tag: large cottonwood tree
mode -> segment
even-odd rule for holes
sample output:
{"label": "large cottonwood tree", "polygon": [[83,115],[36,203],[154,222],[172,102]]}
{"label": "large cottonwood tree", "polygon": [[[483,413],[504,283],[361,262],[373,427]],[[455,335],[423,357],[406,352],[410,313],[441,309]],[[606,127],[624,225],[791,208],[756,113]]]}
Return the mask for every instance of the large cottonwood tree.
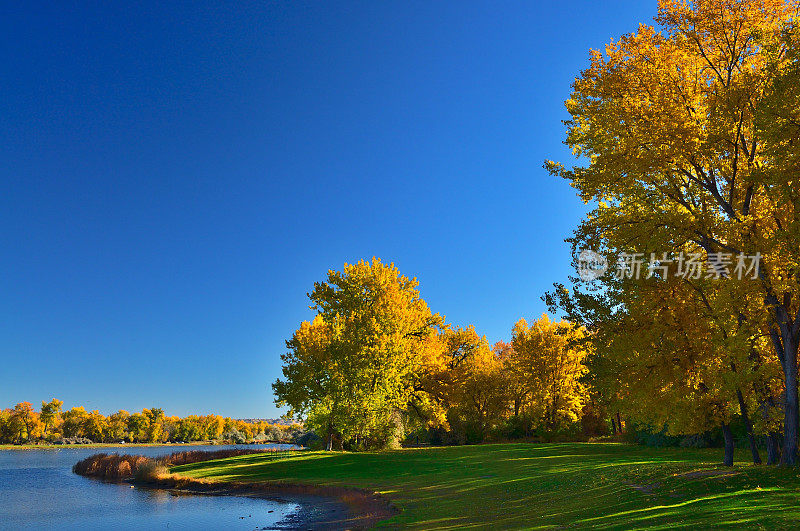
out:
{"label": "large cottonwood tree", "polygon": [[[592,52],[590,67],[577,78],[567,107],[570,114],[567,142],[583,162],[571,169],[548,161],[549,170],[571,181],[584,200],[597,205],[578,230],[578,235],[599,234],[611,254],[622,252],[670,252],[695,246],[705,253],[762,254],[758,281],[736,283],[741,293],[729,300],[758,301],[771,338],[773,353],[782,368],[784,384],[784,462],[796,463],[798,431],[797,353],[800,340],[800,291],[798,284],[797,174],[785,170],[779,131],[771,130],[758,120],[765,109],[781,109],[769,95],[782,87],[774,82],[792,60],[786,35],[798,10],[798,1],[766,0],[660,0],[657,27],[641,25],[638,30],[607,46],[605,52]],[[737,307],[730,307],[730,317],[739,318]],[[784,115],[792,116],[792,109],[783,109]]]}

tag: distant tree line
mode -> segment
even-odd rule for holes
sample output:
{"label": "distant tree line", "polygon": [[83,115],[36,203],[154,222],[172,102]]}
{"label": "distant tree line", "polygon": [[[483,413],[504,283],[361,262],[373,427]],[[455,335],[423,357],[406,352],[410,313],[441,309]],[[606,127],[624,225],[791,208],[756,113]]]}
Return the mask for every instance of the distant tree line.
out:
{"label": "distant tree line", "polygon": [[161,408],[144,409],[138,413],[130,413],[124,410],[105,416],[96,410],[87,412],[83,407],[74,407],[66,411],[62,410],[63,400],[53,399],[43,403],[37,412],[29,402],[21,402],[11,408],[0,411],[0,443],[11,444],[27,444],[41,442],[65,443],[76,442],[115,443],[120,442],[149,443],[211,441],[239,443],[256,442],[289,442],[301,434],[302,428],[298,425],[289,426],[274,424],[259,420],[239,420],[217,415],[190,415],[186,417],[166,416]]}

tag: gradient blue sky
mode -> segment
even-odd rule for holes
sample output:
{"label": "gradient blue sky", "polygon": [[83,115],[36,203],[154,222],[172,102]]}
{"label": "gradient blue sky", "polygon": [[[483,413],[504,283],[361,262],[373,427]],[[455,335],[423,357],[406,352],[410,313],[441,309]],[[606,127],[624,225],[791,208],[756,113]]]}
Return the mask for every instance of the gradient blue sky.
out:
{"label": "gradient blue sky", "polygon": [[310,313],[306,294],[328,269],[374,255],[395,263],[405,275],[419,277],[423,298],[453,324],[473,324],[492,341],[507,338],[516,319],[543,313],[542,293],[570,272],[566,238],[585,210],[571,188],[542,170],[543,159],[569,160],[561,122],[572,79],[587,65],[589,51],[653,18],[656,0],[607,2],[421,2],[141,3],[134,8],[106,2],[5,3],[0,13],[0,407],[55,397],[104,412],[159,406],[171,414],[213,412],[236,417],[276,416],[269,384],[279,375],[284,341]]}

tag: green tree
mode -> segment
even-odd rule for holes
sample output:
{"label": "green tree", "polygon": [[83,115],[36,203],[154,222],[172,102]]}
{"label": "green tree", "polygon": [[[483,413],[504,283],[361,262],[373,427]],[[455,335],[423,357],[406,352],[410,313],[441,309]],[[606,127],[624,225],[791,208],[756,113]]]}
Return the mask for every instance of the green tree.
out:
{"label": "green tree", "polygon": [[5,443],[10,443],[14,442],[14,429],[12,425],[12,417],[10,409],[0,410],[0,442]]}
{"label": "green tree", "polygon": [[147,417],[142,413],[132,413],[127,420],[127,427],[128,435],[133,442],[145,442],[149,440],[149,422]]}
{"label": "green tree", "polygon": [[284,377],[273,384],[277,404],[290,406],[294,412],[307,417],[307,422],[326,435],[328,448],[332,448],[334,440],[365,446],[383,446],[398,438],[399,414],[406,410],[419,392],[429,345],[435,339],[444,322],[439,315],[432,313],[418,291],[418,281],[402,276],[393,264],[385,265],[378,259],[345,265],[342,271],[329,271],[326,281],[317,283],[309,296],[318,315],[312,323],[304,323],[287,343],[288,352],[282,356]]}
{"label": "green tree", "polygon": [[85,428],[85,422],[88,416],[88,414],[83,407],[74,407],[62,414],[63,421],[62,428],[64,437],[86,437]]}
{"label": "green tree", "polygon": [[54,398],[49,402],[42,401],[42,405],[40,415],[40,419],[43,424],[43,433],[46,437],[49,432],[55,428],[60,420],[63,403],[63,401]]}
{"label": "green tree", "polygon": [[25,441],[26,433],[26,428],[24,423],[20,416],[15,413],[14,409],[5,409],[1,418],[3,422],[3,437],[5,441],[18,444]]}
{"label": "green tree", "polygon": [[107,419],[106,434],[107,439],[113,442],[123,441],[126,437],[128,426],[128,422],[130,415],[126,410],[120,410],[119,411],[110,415]]}
{"label": "green tree", "polygon": [[83,425],[84,436],[90,439],[94,442],[107,442],[107,419],[97,410],[93,410],[86,415]]}

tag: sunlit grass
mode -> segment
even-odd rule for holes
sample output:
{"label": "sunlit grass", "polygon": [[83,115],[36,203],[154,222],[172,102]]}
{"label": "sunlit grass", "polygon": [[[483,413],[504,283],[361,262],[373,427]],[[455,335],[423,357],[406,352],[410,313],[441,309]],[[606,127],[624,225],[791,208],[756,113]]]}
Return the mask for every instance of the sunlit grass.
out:
{"label": "sunlit grass", "polygon": [[602,528],[667,528],[679,526],[705,527],[723,525],[795,529],[800,518],[800,478],[797,470],[739,465],[727,476],[685,473],[708,471],[730,472],[719,465],[720,450],[658,449],[624,445],[571,443],[546,445],[514,444],[415,449],[365,453],[302,452],[297,454],[244,456],[176,467],[171,470],[186,476],[224,481],[264,481],[362,487],[378,492],[389,498],[402,512],[382,525],[437,529],[480,527],[542,528],[567,526]]}

